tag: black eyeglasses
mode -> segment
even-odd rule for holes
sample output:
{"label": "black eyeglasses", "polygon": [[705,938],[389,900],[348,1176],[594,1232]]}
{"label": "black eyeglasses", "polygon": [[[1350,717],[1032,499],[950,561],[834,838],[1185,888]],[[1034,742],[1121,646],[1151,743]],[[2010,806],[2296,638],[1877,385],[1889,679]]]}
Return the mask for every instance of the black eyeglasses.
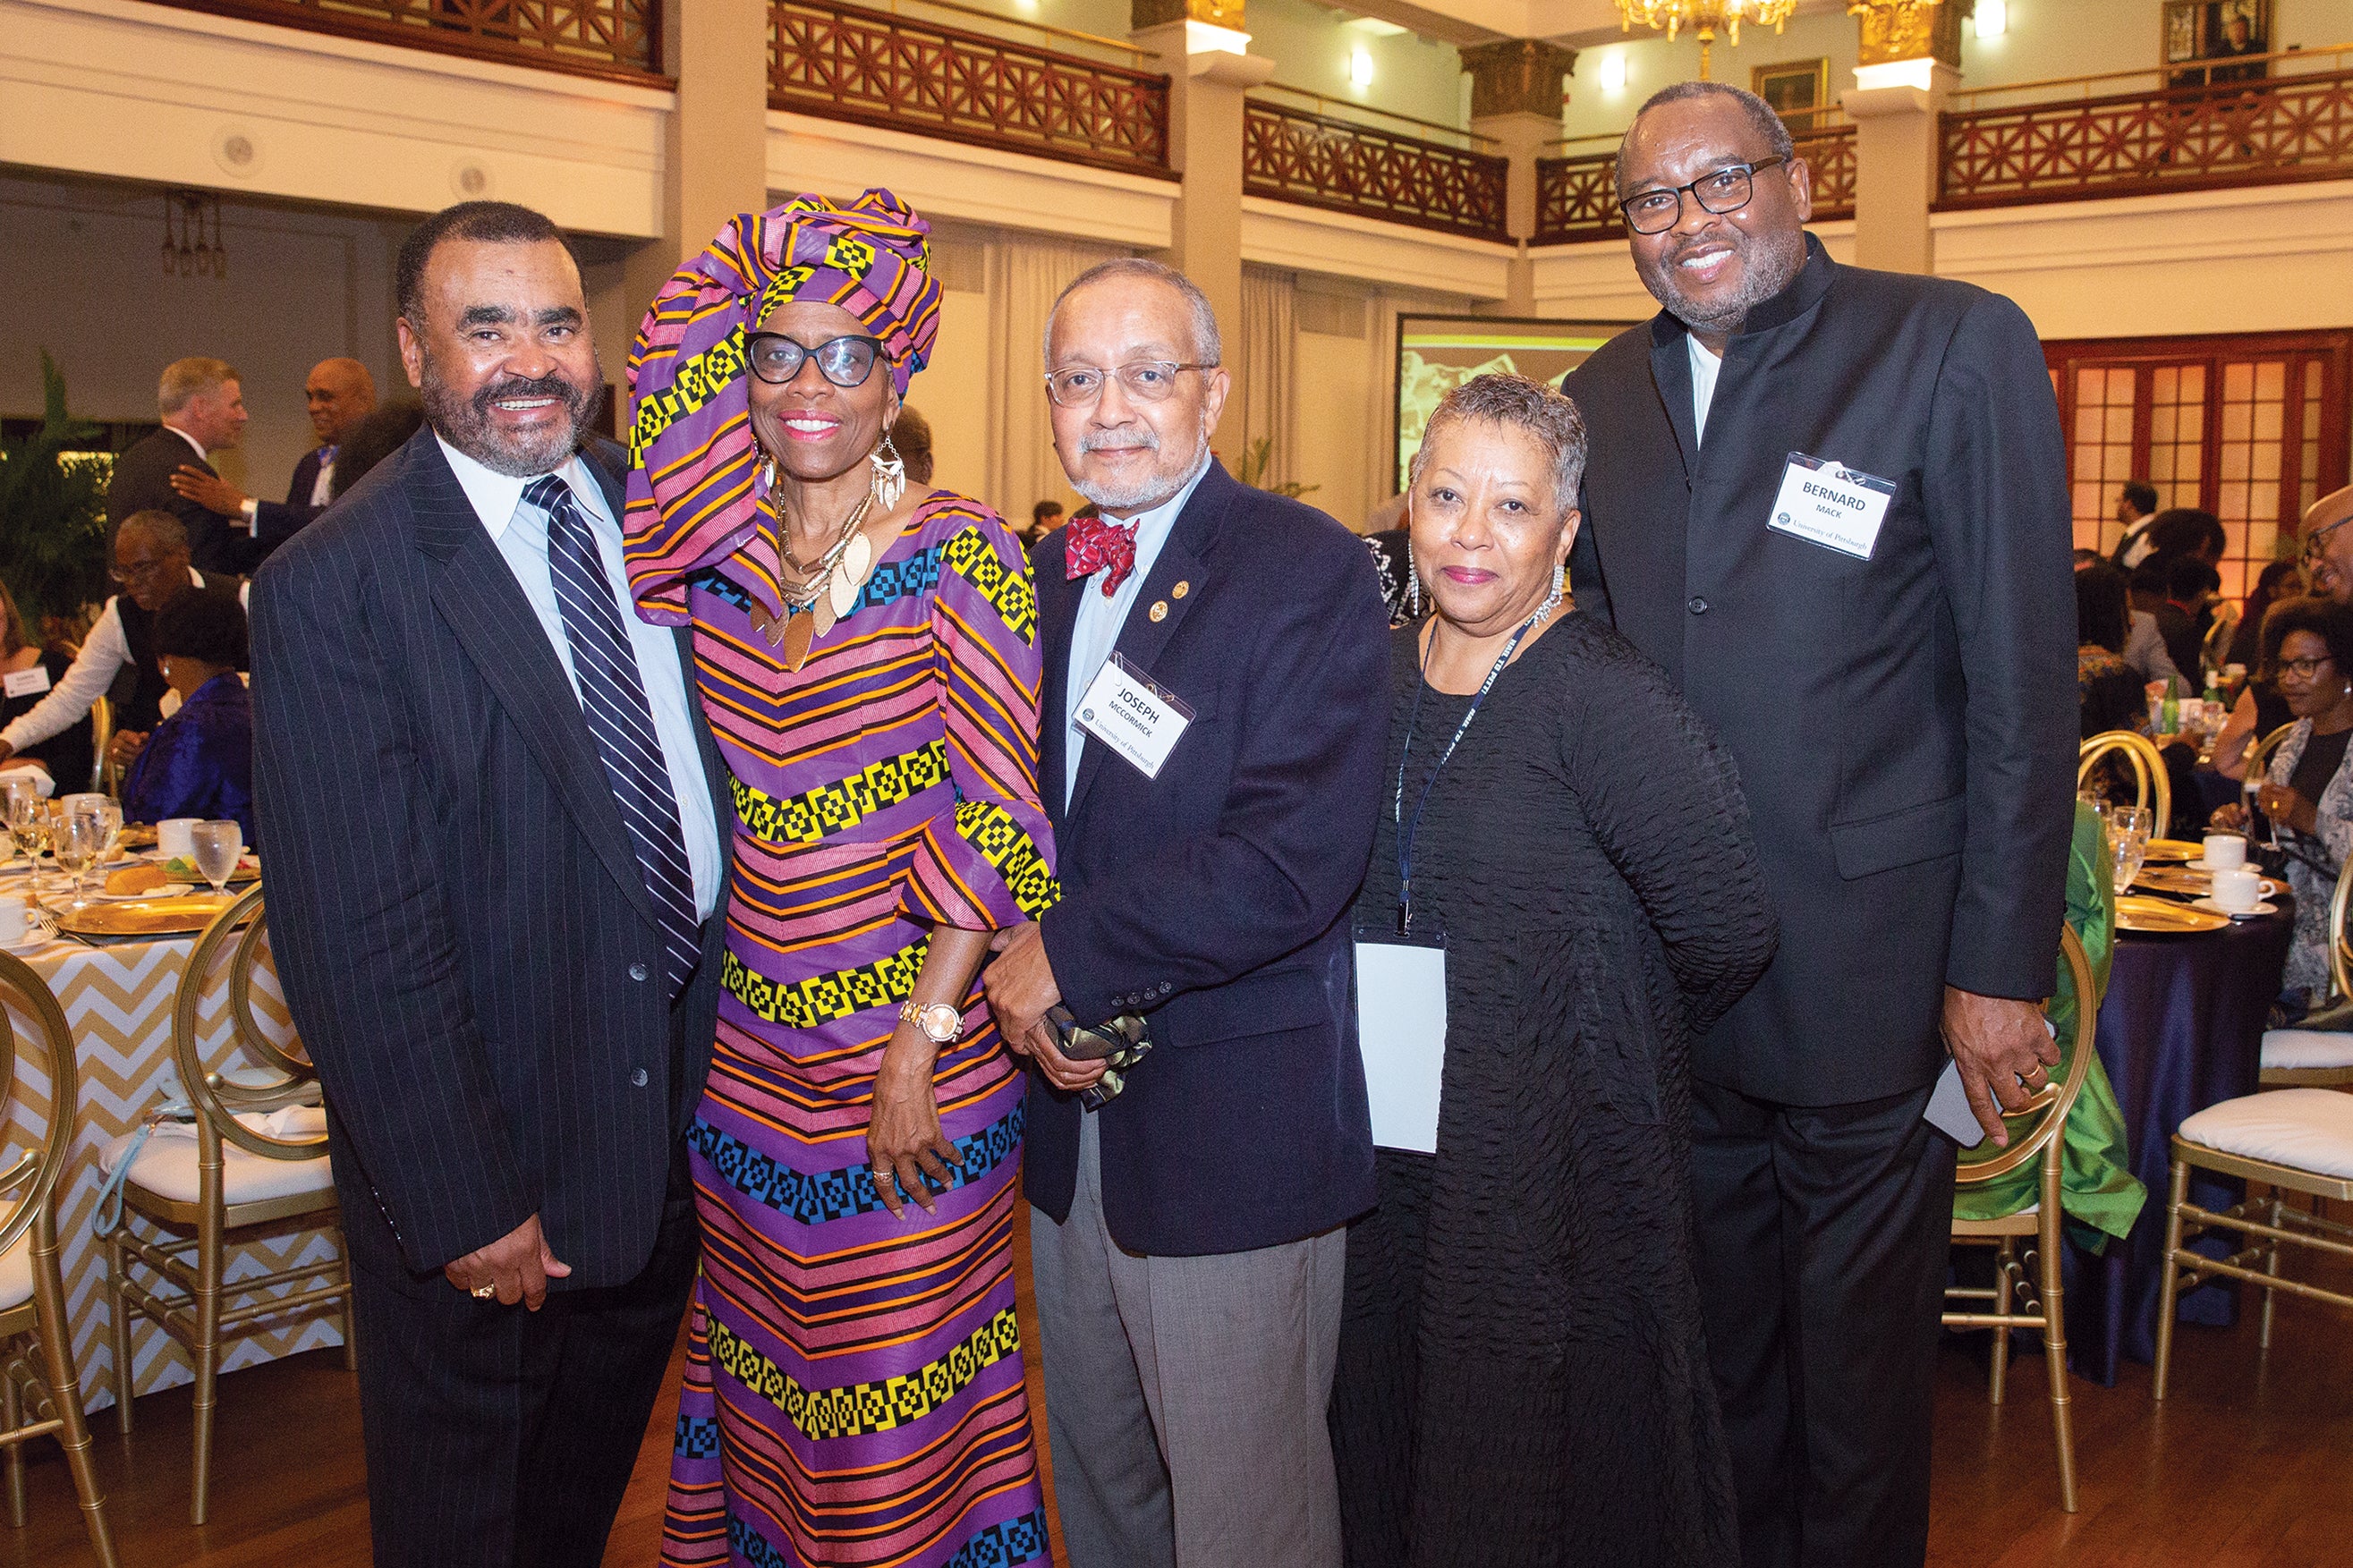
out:
{"label": "black eyeglasses", "polygon": [[752,370],[758,378],[770,384],[784,386],[795,379],[805,361],[814,358],[821,374],[828,382],[842,388],[855,388],[869,379],[883,345],[871,336],[845,335],[811,348],[780,333],[758,332],[747,339],[747,352]]}
{"label": "black eyeglasses", "polygon": [[2273,668],[2275,679],[2293,673],[2299,680],[2309,681],[2316,678],[2323,668],[2334,662],[2331,656],[2322,656],[2318,658],[2276,660]]}
{"label": "black eyeglasses", "polygon": [[2321,553],[2322,548],[2320,542],[2328,534],[2353,522],[2353,513],[2304,535],[2300,547],[2300,558],[2309,562]]}
{"label": "black eyeglasses", "polygon": [[1729,165],[1682,186],[1645,191],[1619,203],[1631,230],[1646,236],[1668,231],[1681,219],[1683,193],[1688,192],[1704,211],[1720,216],[1743,209],[1754,197],[1754,174],[1789,161],[1778,155],[1760,162]]}

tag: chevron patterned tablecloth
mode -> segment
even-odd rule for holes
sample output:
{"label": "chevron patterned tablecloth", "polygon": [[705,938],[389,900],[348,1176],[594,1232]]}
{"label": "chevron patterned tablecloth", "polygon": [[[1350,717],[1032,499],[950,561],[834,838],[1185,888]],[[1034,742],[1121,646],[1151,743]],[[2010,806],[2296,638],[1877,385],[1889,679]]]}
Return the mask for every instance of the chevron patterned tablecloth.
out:
{"label": "chevron patterned tablecloth", "polygon": [[[104,1247],[90,1232],[100,1187],[100,1154],[110,1142],[137,1127],[165,1101],[181,1098],[171,1041],[175,993],[195,939],[185,937],[96,948],[61,940],[19,954],[54,991],[73,1031],[80,1075],[79,1129],[60,1196],[59,1223],[65,1289],[86,1405],[93,1409],[112,1404]],[[337,1319],[332,1315],[294,1320],[232,1345],[223,1363],[225,1372],[342,1341]],[[232,1279],[330,1258],[337,1247],[332,1232],[291,1231],[245,1248],[229,1269]],[[20,1051],[18,1089],[10,1123],[0,1135],[0,1164],[15,1157],[35,1129],[46,1125],[51,1085],[31,1053]],[[134,1388],[139,1394],[191,1380],[185,1353],[164,1333],[141,1319],[133,1326]],[[226,958],[216,969],[200,1014],[206,1062],[216,1071],[242,1060],[231,1047]],[[266,961],[256,966],[253,991],[256,1016],[266,1026],[291,1032],[273,973]],[[18,1031],[32,1027],[10,998],[9,1010]]]}

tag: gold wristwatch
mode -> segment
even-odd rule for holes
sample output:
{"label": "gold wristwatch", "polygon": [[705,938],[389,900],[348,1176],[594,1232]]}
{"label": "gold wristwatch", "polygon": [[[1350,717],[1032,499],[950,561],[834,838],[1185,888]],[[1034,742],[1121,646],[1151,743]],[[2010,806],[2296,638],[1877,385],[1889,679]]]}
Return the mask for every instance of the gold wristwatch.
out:
{"label": "gold wristwatch", "polygon": [[910,999],[902,1004],[899,1016],[902,1021],[914,1025],[931,1042],[943,1047],[956,1041],[965,1030],[961,1011],[951,1004],[940,1003],[926,1005]]}

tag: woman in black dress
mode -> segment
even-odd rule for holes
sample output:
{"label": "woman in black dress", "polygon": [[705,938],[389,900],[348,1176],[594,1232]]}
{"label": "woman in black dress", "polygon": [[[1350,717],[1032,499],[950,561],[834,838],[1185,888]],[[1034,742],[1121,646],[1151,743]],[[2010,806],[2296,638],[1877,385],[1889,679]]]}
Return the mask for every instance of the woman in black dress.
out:
{"label": "woman in black dress", "polygon": [[[0,727],[11,722],[36,706],[71,666],[69,655],[42,646],[37,629],[27,626],[5,584],[0,584],[0,672],[6,676],[5,694],[0,694]],[[86,716],[56,735],[12,755],[10,763],[37,763],[49,773],[58,795],[88,790],[93,772],[93,726]]]}
{"label": "woman in black dress", "polygon": [[1689,1193],[1688,1047],[1767,966],[1776,933],[1734,768],[1662,672],[1612,631],[1559,605],[1585,446],[1581,418],[1561,393],[1518,376],[1482,376],[1447,395],[1414,463],[1410,533],[1417,573],[1436,613],[1393,636],[1391,732],[1379,836],[1356,914],[1360,942],[1398,940],[1400,837],[1409,841],[1412,932],[1444,938],[1447,1016],[1434,1153],[1379,1151],[1379,1209],[1353,1228],[1333,1422],[1351,1568],[1729,1563],[1737,1558],[1734,1495],[1697,1306]]}

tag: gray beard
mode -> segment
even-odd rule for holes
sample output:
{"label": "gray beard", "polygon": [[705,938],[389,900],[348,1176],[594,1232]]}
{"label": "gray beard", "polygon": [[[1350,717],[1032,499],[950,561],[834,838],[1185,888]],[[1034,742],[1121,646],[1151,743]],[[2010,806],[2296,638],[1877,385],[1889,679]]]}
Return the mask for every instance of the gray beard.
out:
{"label": "gray beard", "polygon": [[1673,280],[1673,263],[1638,268],[1646,287],[1673,316],[1696,333],[1728,336],[1741,328],[1751,310],[1783,291],[1802,269],[1807,256],[1802,231],[1789,237],[1788,244],[1745,237],[1736,247],[1745,263],[1743,283],[1736,291],[1712,310],[1704,309],[1686,297]]}
{"label": "gray beard", "polygon": [[533,395],[560,396],[569,418],[540,437],[515,441],[498,435],[490,423],[486,405],[497,395],[514,395],[513,386],[494,384],[470,399],[455,393],[437,374],[429,352],[424,355],[419,395],[430,425],[451,446],[492,471],[510,478],[532,479],[561,468],[578,447],[603,395],[601,384],[591,393],[553,375],[533,386]]}
{"label": "gray beard", "polygon": [[1106,512],[1146,510],[1173,498],[1201,466],[1208,451],[1208,441],[1205,435],[1184,463],[1172,472],[1165,464],[1124,488],[1098,481],[1082,481],[1073,476],[1071,479],[1074,490]]}

